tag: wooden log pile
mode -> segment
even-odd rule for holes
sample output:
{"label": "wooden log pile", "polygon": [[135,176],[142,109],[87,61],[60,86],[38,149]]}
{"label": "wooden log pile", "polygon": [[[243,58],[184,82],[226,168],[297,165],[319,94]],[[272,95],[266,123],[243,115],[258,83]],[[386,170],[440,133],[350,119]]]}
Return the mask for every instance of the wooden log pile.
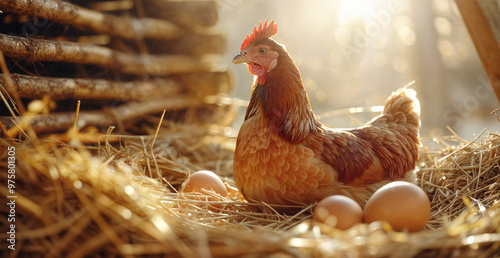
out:
{"label": "wooden log pile", "polygon": [[[129,126],[138,123],[148,115],[159,115],[166,109],[166,118],[177,122],[208,123],[227,125],[236,114],[234,107],[227,103],[218,103],[217,97],[229,93],[234,85],[233,76],[220,57],[226,50],[226,37],[217,28],[218,17],[216,0],[186,0],[180,1],[158,0],[116,0],[112,1],[84,0],[1,0],[0,5],[0,62],[2,70],[0,77],[0,128],[0,135],[13,137],[28,127],[36,133],[49,133],[64,132],[77,125],[78,129],[95,127],[104,133],[109,126],[123,125],[118,129],[126,131]],[[41,109],[29,103],[35,103],[45,103]]]}

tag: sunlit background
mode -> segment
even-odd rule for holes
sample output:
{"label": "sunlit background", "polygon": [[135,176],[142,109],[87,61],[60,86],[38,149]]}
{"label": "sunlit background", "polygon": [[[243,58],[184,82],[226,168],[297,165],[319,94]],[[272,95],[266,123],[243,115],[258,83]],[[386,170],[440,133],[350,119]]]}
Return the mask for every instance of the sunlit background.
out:
{"label": "sunlit background", "polygon": [[[336,127],[353,127],[361,125],[378,114],[374,112],[348,113],[382,105],[391,92],[413,81],[422,106],[422,136],[433,136],[450,135],[447,125],[464,139],[472,139],[485,128],[496,133],[500,127],[498,119],[489,113],[499,107],[498,103],[455,3],[449,0],[429,0],[419,1],[397,0],[314,0],[310,1],[294,0],[247,1],[241,0],[220,0],[221,24],[229,33],[228,63],[238,53],[241,42],[259,21],[263,21],[267,18],[275,20],[279,27],[275,40],[284,44],[301,72],[314,112],[324,124]],[[234,65],[237,75],[237,83],[234,96],[244,100],[249,100],[252,77],[244,65]],[[242,122],[241,114],[235,124],[236,129]]]}

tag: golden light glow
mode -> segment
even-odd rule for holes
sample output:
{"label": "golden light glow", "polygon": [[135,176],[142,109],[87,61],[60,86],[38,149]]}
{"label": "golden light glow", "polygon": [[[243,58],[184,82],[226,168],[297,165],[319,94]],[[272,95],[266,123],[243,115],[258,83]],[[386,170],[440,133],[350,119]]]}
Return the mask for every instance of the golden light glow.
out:
{"label": "golden light glow", "polygon": [[370,1],[368,0],[343,0],[341,1],[340,10],[339,23],[342,24],[346,24],[357,21],[363,20],[365,16],[370,9],[369,6]]}

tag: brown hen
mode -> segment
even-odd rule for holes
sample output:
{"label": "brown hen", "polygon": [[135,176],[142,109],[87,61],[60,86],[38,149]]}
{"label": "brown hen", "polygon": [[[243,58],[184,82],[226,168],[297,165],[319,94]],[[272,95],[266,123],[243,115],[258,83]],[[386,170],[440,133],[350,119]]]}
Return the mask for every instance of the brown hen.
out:
{"label": "brown hen", "polygon": [[372,193],[385,184],[393,180],[412,180],[416,161],[418,156],[420,118],[419,113],[419,105],[415,91],[408,89],[401,89],[395,92],[387,99],[383,112],[365,125],[354,129],[332,129],[321,124],[314,116],[298,69],[283,46],[270,38],[277,33],[277,24],[266,21],[263,26],[261,22],[244,41],[241,47],[241,52],[234,58],[233,63],[247,63],[250,73],[255,75],[250,102],[238,136],[234,159],[234,176],[236,184],[242,193],[249,201],[264,202],[281,211],[294,210],[283,205],[303,206],[313,203],[333,194],[345,195],[354,199],[363,207]]}

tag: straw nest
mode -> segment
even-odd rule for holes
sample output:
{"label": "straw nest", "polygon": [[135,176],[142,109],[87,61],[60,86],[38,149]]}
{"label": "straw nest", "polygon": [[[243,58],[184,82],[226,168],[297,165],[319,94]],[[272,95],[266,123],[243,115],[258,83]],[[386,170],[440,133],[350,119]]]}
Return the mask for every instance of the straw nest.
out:
{"label": "straw nest", "polygon": [[[1,140],[1,166],[7,169],[9,152],[15,147],[16,168],[15,179],[15,208],[16,246],[9,255],[69,257],[112,255],[128,256],[165,255],[192,257],[226,256],[341,257],[444,257],[484,257],[499,256],[500,236],[500,134],[482,135],[472,142],[465,142],[456,137],[424,139],[418,172],[419,184],[427,193],[432,203],[432,214],[426,229],[415,233],[395,232],[385,223],[362,224],[345,231],[340,231],[311,221],[312,206],[293,216],[278,214],[264,204],[248,204],[239,194],[232,179],[232,158],[235,140],[222,126],[163,125],[158,136],[102,136],[98,145],[84,145],[75,140],[65,143],[51,138],[35,141]],[[203,169],[211,170],[219,174],[229,189],[229,197],[222,197],[212,192],[195,195],[178,193],[178,189],[191,172]],[[10,196],[7,173],[1,173],[2,196]],[[2,217],[13,214],[6,205],[1,205]],[[9,226],[6,220],[1,220],[3,237]]]}

